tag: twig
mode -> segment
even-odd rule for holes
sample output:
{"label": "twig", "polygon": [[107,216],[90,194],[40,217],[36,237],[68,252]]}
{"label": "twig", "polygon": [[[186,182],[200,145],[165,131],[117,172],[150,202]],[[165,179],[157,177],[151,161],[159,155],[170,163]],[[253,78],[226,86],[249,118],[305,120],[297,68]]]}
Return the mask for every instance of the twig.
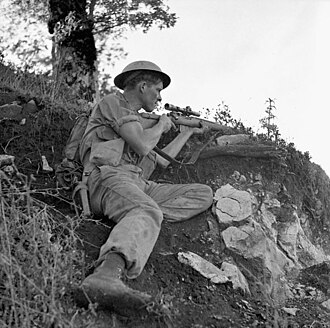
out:
{"label": "twig", "polygon": [[21,135],[17,135],[19,136],[15,136],[10,139],[9,140],[6,145],[3,149],[6,154],[7,154],[7,147],[8,147],[10,142],[17,138],[21,137]]}

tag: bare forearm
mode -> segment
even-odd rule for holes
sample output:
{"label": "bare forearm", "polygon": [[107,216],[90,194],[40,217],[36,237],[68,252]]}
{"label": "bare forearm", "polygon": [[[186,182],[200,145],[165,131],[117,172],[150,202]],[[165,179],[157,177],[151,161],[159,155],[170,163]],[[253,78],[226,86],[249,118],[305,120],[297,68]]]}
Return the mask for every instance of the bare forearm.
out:
{"label": "bare forearm", "polygon": [[[176,157],[188,140],[191,136],[192,135],[192,131],[185,131],[183,132],[182,132],[165,147],[162,149],[165,153],[174,158]],[[160,156],[158,155],[157,155],[157,163],[163,167],[165,168],[171,163]]]}
{"label": "bare forearm", "polygon": [[146,154],[150,152],[157,144],[159,142],[160,138],[163,133],[163,128],[161,124],[159,123],[158,123],[151,128],[143,130],[142,141],[144,145]]}
{"label": "bare forearm", "polygon": [[131,146],[134,151],[140,155],[144,156],[148,154],[157,144],[160,138],[163,133],[168,131],[173,123],[166,118],[162,118],[155,125],[149,128],[145,129],[143,127],[139,122],[131,122],[124,124],[120,128],[119,133],[122,138]]}

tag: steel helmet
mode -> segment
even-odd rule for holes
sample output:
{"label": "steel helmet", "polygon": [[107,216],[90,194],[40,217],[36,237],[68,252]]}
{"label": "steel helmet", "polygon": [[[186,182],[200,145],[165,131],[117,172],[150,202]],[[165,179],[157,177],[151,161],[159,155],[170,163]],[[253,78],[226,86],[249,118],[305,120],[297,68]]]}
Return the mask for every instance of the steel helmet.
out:
{"label": "steel helmet", "polygon": [[153,63],[149,61],[136,61],[129,64],[123,69],[122,73],[118,74],[114,79],[114,85],[123,90],[125,87],[125,82],[129,75],[135,72],[143,70],[144,71],[157,72],[162,80],[164,89],[169,85],[171,81],[170,77],[161,70],[160,67]]}

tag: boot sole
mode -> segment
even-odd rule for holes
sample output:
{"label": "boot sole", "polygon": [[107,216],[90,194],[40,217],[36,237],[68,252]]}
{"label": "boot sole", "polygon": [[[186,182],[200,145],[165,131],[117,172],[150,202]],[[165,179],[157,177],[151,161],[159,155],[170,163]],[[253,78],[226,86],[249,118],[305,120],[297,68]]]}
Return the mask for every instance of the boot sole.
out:
{"label": "boot sole", "polygon": [[147,314],[147,306],[152,301],[152,297],[145,293],[129,288],[119,279],[112,278],[100,279],[92,275],[85,279],[81,286],[74,291],[74,296],[79,306],[87,307],[91,303],[97,303],[97,309],[104,310],[110,310],[125,316],[129,316],[133,314]]}

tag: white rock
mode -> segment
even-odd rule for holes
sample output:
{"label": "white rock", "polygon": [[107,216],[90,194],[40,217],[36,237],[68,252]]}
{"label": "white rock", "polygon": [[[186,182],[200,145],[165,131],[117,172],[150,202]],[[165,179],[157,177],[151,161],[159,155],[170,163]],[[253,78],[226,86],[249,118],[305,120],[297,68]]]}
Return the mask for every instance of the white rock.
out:
{"label": "white rock", "polygon": [[330,310],[330,299],[328,299],[328,300],[321,303],[323,307],[328,308],[326,309]]}
{"label": "white rock", "polygon": [[10,165],[14,164],[15,157],[11,155],[1,154],[0,157],[0,167],[4,166],[5,165]]}
{"label": "white rock", "polygon": [[236,135],[225,135],[221,136],[216,139],[217,145],[221,146],[225,146],[227,145],[243,143],[243,144],[248,143],[249,143],[250,137],[249,135],[245,134],[238,134]]}
{"label": "white rock", "polygon": [[297,310],[298,312],[299,308],[292,308],[282,307],[282,310],[287,313],[291,315],[294,315],[295,317]]}
{"label": "white rock", "polygon": [[197,271],[206,278],[211,280],[214,284],[225,283],[231,281],[234,289],[241,288],[245,292],[250,293],[248,284],[245,278],[238,268],[235,265],[225,262],[222,263],[221,269],[220,269],[208,261],[196,254],[188,251],[189,252],[182,252],[178,253],[178,260],[182,263],[190,266]]}
{"label": "white rock", "polygon": [[242,183],[246,183],[247,182],[247,178],[243,175],[241,175],[239,179],[239,182]]}
{"label": "white rock", "polygon": [[48,162],[45,156],[43,154],[42,157],[42,167],[43,171],[50,172],[54,171],[53,170],[53,168],[49,166]]}
{"label": "white rock", "polygon": [[14,174],[15,170],[13,166],[11,165],[7,165],[9,166],[4,166],[2,169],[3,172],[8,176],[12,176]]}
{"label": "white rock", "polygon": [[178,255],[178,260],[182,263],[190,266],[193,268],[206,278],[210,279],[213,283],[217,284],[218,283],[225,283],[229,280],[228,279],[219,268],[214,265],[193,252],[179,252]]}
{"label": "white rock", "polygon": [[246,191],[235,190],[231,185],[227,184],[218,189],[215,194],[214,199],[216,200],[215,207],[215,212],[217,216],[220,223],[224,223],[229,224],[233,222],[237,222],[246,219],[252,215],[252,205],[253,203],[251,194]]}
{"label": "white rock", "polygon": [[295,211],[293,212],[291,217],[287,220],[283,222],[279,222],[277,226],[278,226],[278,232],[277,241],[278,243],[290,258],[297,262],[297,236],[300,228],[300,224],[298,216]]}
{"label": "white rock", "polygon": [[264,281],[265,291],[275,299],[280,302],[290,295],[289,291],[286,285],[285,274],[295,268],[294,264],[277,246],[275,242],[268,238],[265,233],[257,222],[251,220],[251,223],[238,227],[234,227],[232,226],[223,231],[221,234],[226,247],[230,251],[246,259],[251,267],[254,268],[254,274],[257,280],[261,280]]}
{"label": "white rock", "polygon": [[235,289],[240,288],[245,292],[250,293],[249,286],[247,281],[245,277],[241,272],[236,265],[227,262],[223,262],[221,266],[221,269],[226,277],[232,282],[234,290]]}
{"label": "white rock", "polygon": [[240,173],[238,171],[234,171],[235,172],[231,175],[231,179],[232,178],[236,180],[239,180],[240,176]]}

